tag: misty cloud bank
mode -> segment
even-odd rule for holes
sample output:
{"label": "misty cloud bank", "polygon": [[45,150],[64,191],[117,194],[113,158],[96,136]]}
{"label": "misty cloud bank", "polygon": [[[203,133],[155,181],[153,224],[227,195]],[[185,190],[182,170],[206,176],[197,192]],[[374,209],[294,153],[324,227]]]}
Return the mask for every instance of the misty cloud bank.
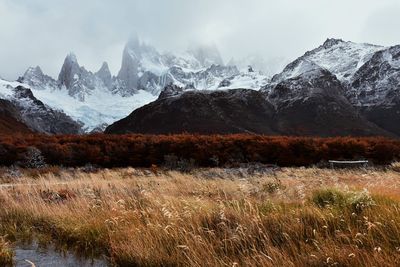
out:
{"label": "misty cloud bank", "polygon": [[40,65],[45,72],[56,77],[66,54],[71,51],[77,54],[79,62],[90,70],[97,70],[103,61],[108,61],[112,72],[116,74],[120,66],[123,47],[131,34],[136,33],[145,41],[162,50],[181,51],[193,45],[206,44],[215,44],[220,50],[226,63],[232,58],[238,59],[249,56],[257,58],[264,58],[266,63],[270,64],[280,58],[292,59],[319,45],[328,37],[340,38],[357,42],[366,42],[387,45],[400,44],[400,37],[397,32],[400,27],[400,3],[396,0],[356,0],[352,1],[306,0],[302,1],[292,0],[205,0],[199,1],[177,0],[130,0],[108,1],[89,0],[85,1],[75,0],[62,1],[46,0],[29,1],[23,0],[0,0],[0,76],[9,79],[15,79],[31,65]]}

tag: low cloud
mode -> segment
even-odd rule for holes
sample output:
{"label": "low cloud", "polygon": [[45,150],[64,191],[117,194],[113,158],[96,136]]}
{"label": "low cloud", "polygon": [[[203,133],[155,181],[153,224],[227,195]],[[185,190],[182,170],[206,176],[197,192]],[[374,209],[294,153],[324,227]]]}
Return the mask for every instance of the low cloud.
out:
{"label": "low cloud", "polygon": [[98,69],[103,61],[109,62],[112,72],[116,73],[120,65],[123,46],[130,35],[135,32],[144,40],[163,50],[183,50],[192,44],[205,43],[214,43],[219,47],[225,60],[244,57],[248,55],[260,55],[266,59],[281,58],[293,59],[323,42],[327,37],[335,37],[360,42],[368,42],[386,45],[400,43],[400,37],[397,32],[400,25],[399,8],[396,0],[356,0],[352,1],[306,0],[302,1],[292,0],[205,0],[199,1],[177,0],[121,0],[115,1],[81,0],[38,0],[34,1],[18,0],[0,0],[0,76],[9,79],[14,79],[23,74],[26,68],[32,65],[40,65],[46,73],[56,77],[66,54],[71,51],[76,53],[81,64],[94,71]]}

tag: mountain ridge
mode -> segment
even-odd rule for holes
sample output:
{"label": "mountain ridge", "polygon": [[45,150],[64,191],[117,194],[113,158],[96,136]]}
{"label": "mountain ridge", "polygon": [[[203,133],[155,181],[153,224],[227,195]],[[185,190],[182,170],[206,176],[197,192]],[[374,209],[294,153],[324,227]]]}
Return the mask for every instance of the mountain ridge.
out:
{"label": "mountain ridge", "polygon": [[129,40],[124,49],[122,59],[121,68],[116,77],[112,75],[105,61],[97,72],[90,71],[80,65],[76,55],[70,52],[66,57],[57,80],[43,74],[40,67],[30,68],[18,80],[24,87],[29,87],[38,98],[55,109],[60,109],[83,125],[84,131],[89,132],[96,130],[114,122],[128,115],[132,110],[154,101],[159,95],[164,87],[170,84],[175,84],[186,88],[202,90],[209,89],[241,87],[256,89],[268,82],[268,78],[260,73],[249,74],[238,69],[234,66],[224,65],[216,47],[195,47],[183,53],[173,54],[169,52],[162,53],[150,45],[142,42],[136,37]]}
{"label": "mountain ridge", "polygon": [[[260,89],[266,96],[266,101],[275,106],[275,112],[274,117],[277,121],[276,131],[282,134],[299,135],[318,135],[322,136],[337,135],[375,135],[400,136],[399,127],[391,125],[391,122],[399,122],[399,114],[394,110],[398,108],[400,77],[396,77],[400,72],[396,67],[400,65],[397,60],[400,54],[395,48],[389,48],[368,44],[359,44],[338,39],[327,39],[322,45],[306,53],[287,65],[282,72],[274,75],[269,83]],[[378,75],[373,81],[376,88],[389,74],[396,81],[391,83],[393,88],[391,92],[392,102],[387,101],[387,95],[378,95],[382,100],[381,105],[366,108],[357,106],[351,94],[354,83],[361,86],[361,81],[359,77],[364,72],[370,74],[377,67],[382,74],[385,70],[388,74],[384,77]],[[135,111],[125,119],[132,119],[132,128],[120,129],[115,132],[140,132],[145,127],[149,133],[149,126],[136,127],[134,122],[137,118]],[[180,88],[174,94],[169,87],[168,94],[173,96],[177,102],[180,94],[184,98],[185,91]],[[106,133],[113,133],[114,125],[121,125],[117,122],[106,129]],[[160,102],[157,108],[159,114],[163,114],[169,110],[162,110]],[[392,119],[386,121],[380,116],[375,115],[379,112]],[[187,131],[187,128],[178,127],[174,132]],[[389,60],[392,65],[383,63]],[[369,80],[364,82],[368,88]],[[386,109],[393,106],[388,113]],[[238,112],[245,112],[239,109]],[[149,113],[153,112],[150,108]]]}
{"label": "mountain ridge", "polygon": [[399,91],[400,77],[399,46],[386,47],[363,43],[357,43],[330,38],[316,48],[306,52],[271,78],[250,66],[245,69],[239,69],[236,65],[224,64],[216,47],[212,46],[189,50],[180,54],[159,51],[151,45],[142,42],[136,37],[128,41],[123,52],[121,68],[116,76],[112,75],[106,62],[94,73],[79,64],[77,57],[72,53],[67,55],[57,80],[45,75],[39,67],[29,68],[15,85],[29,88],[36,98],[52,108],[64,112],[84,127],[85,132],[98,131],[127,116],[133,111],[150,103],[170,97],[178,98],[187,92],[199,91],[198,97],[205,98],[209,90],[220,91],[228,91],[239,88],[259,90],[275,109],[275,119],[284,121],[289,133],[299,131],[290,120],[296,118],[304,124],[311,123],[303,133],[312,135],[311,126],[320,127],[315,119],[325,111],[326,120],[334,124],[346,126],[336,122],[329,114],[337,114],[340,118],[345,119],[345,113],[353,122],[354,129],[362,127],[376,133],[400,135],[398,108],[400,102]]}

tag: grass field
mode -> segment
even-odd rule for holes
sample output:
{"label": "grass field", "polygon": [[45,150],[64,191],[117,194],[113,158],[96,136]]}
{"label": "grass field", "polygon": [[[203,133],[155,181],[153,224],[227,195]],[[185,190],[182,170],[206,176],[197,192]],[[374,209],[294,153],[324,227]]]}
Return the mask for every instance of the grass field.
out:
{"label": "grass field", "polygon": [[129,169],[104,169],[92,172],[76,169],[19,170],[1,169],[0,176],[0,267],[12,263],[12,245],[18,242],[38,242],[42,245],[56,245],[59,249],[74,251],[86,257],[106,256],[111,266],[355,266],[400,266],[400,173],[398,164],[386,168],[362,170],[337,170],[310,168],[286,168],[278,170],[252,171],[248,169],[198,169],[189,174],[171,171]]}

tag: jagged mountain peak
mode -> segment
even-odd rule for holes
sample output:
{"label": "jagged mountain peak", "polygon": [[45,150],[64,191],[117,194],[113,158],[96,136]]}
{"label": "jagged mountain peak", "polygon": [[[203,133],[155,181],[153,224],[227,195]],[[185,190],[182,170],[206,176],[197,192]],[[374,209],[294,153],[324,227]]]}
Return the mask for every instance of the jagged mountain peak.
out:
{"label": "jagged mountain peak", "polygon": [[69,53],[66,57],[59,75],[58,80],[61,85],[65,85],[66,88],[69,88],[73,86],[74,80],[77,80],[80,76],[81,71],[81,67],[79,65],[76,57],[74,53]]}
{"label": "jagged mountain peak", "polygon": [[139,69],[140,59],[137,53],[132,50],[138,48],[130,42],[128,42],[123,51],[122,62],[120,70],[117,77],[121,81],[122,85],[127,94],[132,94],[135,90],[137,88],[139,76]]}
{"label": "jagged mountain peak", "polygon": [[58,83],[61,88],[65,88],[68,92],[69,95],[81,101],[85,101],[85,98],[92,93],[93,90],[107,88],[107,86],[102,83],[99,78],[91,72],[86,70],[84,67],[80,66],[74,54],[70,53],[66,57],[58,78]]}
{"label": "jagged mountain peak", "polygon": [[112,85],[112,76],[108,66],[108,63],[104,61],[101,67],[95,74],[99,79],[101,79],[104,84],[107,88],[111,89]]}
{"label": "jagged mountain peak", "polygon": [[65,62],[72,62],[78,64],[78,61],[75,53],[73,52],[69,52],[71,53],[68,53],[65,59]]}
{"label": "jagged mountain peak", "polygon": [[73,68],[77,69],[81,68],[81,67],[78,62],[77,57],[73,52],[69,52],[71,53],[68,53],[64,60],[63,64],[62,69],[69,69]]}
{"label": "jagged mountain peak", "polygon": [[99,75],[104,76],[102,75],[110,76],[111,78],[111,73],[107,62],[103,62],[102,66],[101,67],[96,73],[96,75]]}
{"label": "jagged mountain peak", "polygon": [[153,47],[147,44],[142,43],[139,38],[135,34],[127,43],[123,51],[122,62],[120,70],[117,76],[119,83],[118,87],[123,88],[121,93],[124,95],[132,95],[137,92],[139,88],[141,83],[139,80],[140,78],[145,72],[150,71],[154,74],[161,75],[161,73],[167,69],[162,62],[163,56]]}

